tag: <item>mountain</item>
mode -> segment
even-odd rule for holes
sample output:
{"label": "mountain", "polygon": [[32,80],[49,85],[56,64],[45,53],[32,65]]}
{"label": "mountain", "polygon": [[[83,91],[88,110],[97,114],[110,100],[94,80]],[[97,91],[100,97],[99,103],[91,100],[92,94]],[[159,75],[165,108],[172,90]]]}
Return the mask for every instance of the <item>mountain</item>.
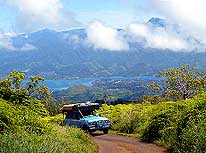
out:
{"label": "mountain", "polygon": [[[39,75],[47,78],[48,79],[68,79],[74,77],[88,77],[111,76],[127,76],[148,75],[152,75],[164,70],[169,67],[176,67],[186,63],[194,65],[203,70],[206,65],[205,58],[206,60],[206,52],[199,53],[193,52],[176,52],[168,50],[163,50],[148,48],[144,48],[141,43],[130,43],[130,51],[110,51],[102,49],[95,49],[88,44],[86,30],[84,29],[76,29],[59,32],[47,29],[44,30],[38,31],[33,33],[17,35],[11,39],[15,50],[4,49],[0,49],[0,76],[4,76],[13,71],[20,71],[24,72],[28,75]],[[153,18],[147,22],[151,24],[161,26],[165,26],[165,21],[157,18]],[[118,31],[123,31],[122,29],[118,29]]]}
{"label": "mountain", "polygon": [[149,24],[150,24],[154,26],[160,27],[164,27],[168,24],[166,19],[156,18],[152,18],[146,23]]}

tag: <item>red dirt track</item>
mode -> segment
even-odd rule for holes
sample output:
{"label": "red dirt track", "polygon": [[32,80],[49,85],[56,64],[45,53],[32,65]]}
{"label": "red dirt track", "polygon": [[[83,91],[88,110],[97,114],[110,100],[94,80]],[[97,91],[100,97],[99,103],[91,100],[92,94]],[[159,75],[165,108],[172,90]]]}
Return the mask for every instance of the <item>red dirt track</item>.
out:
{"label": "red dirt track", "polygon": [[133,138],[121,136],[111,134],[103,135],[98,134],[94,134],[93,137],[94,140],[98,146],[99,152],[100,153],[167,153],[167,150],[163,148],[159,147],[154,144],[141,142],[142,141],[135,138]]}

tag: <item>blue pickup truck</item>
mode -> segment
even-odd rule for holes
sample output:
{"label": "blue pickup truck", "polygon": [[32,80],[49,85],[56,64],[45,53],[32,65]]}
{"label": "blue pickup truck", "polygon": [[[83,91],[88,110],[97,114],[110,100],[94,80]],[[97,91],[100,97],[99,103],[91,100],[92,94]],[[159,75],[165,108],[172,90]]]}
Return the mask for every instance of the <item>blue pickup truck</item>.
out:
{"label": "blue pickup truck", "polygon": [[64,116],[65,114],[66,116],[63,123],[66,125],[81,128],[86,131],[90,132],[94,132],[97,130],[103,131],[105,135],[106,133],[107,135],[110,126],[110,122],[108,118],[104,117],[100,117],[99,115],[93,115],[92,112],[97,109],[99,109],[99,104],[97,103],[76,103],[78,104],[74,104],[64,105],[61,109],[61,110]]}

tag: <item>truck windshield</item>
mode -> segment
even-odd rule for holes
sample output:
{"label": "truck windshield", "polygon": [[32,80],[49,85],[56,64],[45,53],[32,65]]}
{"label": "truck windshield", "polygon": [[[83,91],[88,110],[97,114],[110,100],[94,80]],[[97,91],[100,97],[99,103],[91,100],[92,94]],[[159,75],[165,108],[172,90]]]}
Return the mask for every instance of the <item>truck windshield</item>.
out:
{"label": "truck windshield", "polygon": [[84,118],[87,118],[94,117],[94,115],[87,115],[89,116],[84,116]]}

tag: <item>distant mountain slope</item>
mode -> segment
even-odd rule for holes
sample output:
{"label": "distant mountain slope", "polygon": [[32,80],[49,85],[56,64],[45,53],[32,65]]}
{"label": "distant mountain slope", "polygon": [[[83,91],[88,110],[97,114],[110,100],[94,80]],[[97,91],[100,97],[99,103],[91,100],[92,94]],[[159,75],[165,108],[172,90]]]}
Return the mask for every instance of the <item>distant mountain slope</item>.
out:
{"label": "distant mountain slope", "polygon": [[[206,65],[206,53],[184,52],[174,52],[172,51],[147,48],[145,49],[141,43],[130,43],[130,50],[121,52],[109,51],[101,49],[94,49],[88,44],[86,30],[84,29],[77,29],[60,32],[58,32],[46,29],[40,31],[28,34],[23,34],[12,38],[13,45],[17,50],[12,50],[0,49],[0,76],[3,76],[7,74],[11,71],[22,71],[30,75],[39,75],[51,79],[67,79],[73,77],[115,76],[125,76],[148,75],[152,75],[169,67],[175,67],[187,63],[191,64],[200,68],[204,69]],[[164,26],[164,20],[154,18],[149,21],[149,23],[161,26]]]}

